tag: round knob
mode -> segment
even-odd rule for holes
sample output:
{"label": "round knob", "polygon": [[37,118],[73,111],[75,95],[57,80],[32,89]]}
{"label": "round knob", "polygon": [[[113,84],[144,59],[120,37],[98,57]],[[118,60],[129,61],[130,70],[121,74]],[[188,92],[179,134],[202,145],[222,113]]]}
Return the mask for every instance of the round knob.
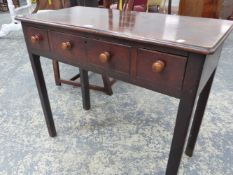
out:
{"label": "round knob", "polygon": [[31,36],[31,41],[32,43],[36,43],[42,40],[42,37],[40,35],[36,34],[36,35]]}
{"label": "round knob", "polygon": [[103,63],[105,63],[109,61],[110,59],[110,53],[108,52],[104,52],[99,55],[99,60]]}
{"label": "round knob", "polygon": [[155,62],[152,64],[152,71],[155,72],[159,73],[163,71],[165,67],[165,62],[161,60],[159,60]]}
{"label": "round knob", "polygon": [[67,50],[72,48],[72,46],[70,42],[62,42],[61,47],[63,50]]}

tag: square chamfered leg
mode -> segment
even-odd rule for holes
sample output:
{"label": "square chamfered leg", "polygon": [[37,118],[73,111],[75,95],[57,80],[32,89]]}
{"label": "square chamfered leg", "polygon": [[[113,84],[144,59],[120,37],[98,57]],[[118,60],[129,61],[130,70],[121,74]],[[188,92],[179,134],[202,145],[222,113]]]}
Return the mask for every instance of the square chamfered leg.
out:
{"label": "square chamfered leg", "polygon": [[89,110],[90,108],[90,95],[89,84],[88,71],[85,70],[81,68],[79,69],[80,71],[80,75],[81,85],[82,99],[83,103],[83,107],[85,110]]}
{"label": "square chamfered leg", "polygon": [[41,66],[40,60],[40,56],[29,53],[31,64],[36,82],[37,87],[41,103],[47,126],[49,134],[52,137],[56,136],[56,131],[52,114],[49,100],[47,92],[46,85],[44,79],[43,72]]}
{"label": "square chamfered leg", "polygon": [[192,116],[192,114],[195,104],[201,76],[204,62],[205,60],[205,56],[200,55],[196,54],[190,54],[187,61],[186,69],[186,73],[184,79],[180,101],[177,115],[176,120],[174,131],[168,162],[167,164],[166,175],[176,175],[178,172],[179,167],[182,157],[185,143],[188,132],[189,127]]}
{"label": "square chamfered leg", "polygon": [[194,149],[197,139],[198,135],[201,125],[204,114],[208,99],[211,88],[215,73],[215,71],[214,71],[203,89],[199,96],[199,97],[195,113],[194,118],[192,124],[191,130],[190,132],[188,141],[185,152],[186,154],[187,155],[191,157],[193,154]]}
{"label": "square chamfered leg", "polygon": [[54,73],[55,83],[57,86],[61,86],[60,73],[59,65],[58,61],[54,60],[52,60]]}
{"label": "square chamfered leg", "polygon": [[103,74],[102,77],[103,82],[104,86],[104,91],[105,89],[106,94],[111,95],[113,94],[112,87],[112,83],[109,79],[109,77]]}

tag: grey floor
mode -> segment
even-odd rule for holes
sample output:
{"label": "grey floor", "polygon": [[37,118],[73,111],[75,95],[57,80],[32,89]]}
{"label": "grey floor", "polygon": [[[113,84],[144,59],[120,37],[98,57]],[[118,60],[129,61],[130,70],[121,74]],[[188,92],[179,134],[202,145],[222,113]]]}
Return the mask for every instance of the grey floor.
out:
{"label": "grey floor", "polygon": [[[84,175],[160,175],[164,174],[170,146],[178,103],[177,99],[166,96],[118,81],[113,87],[114,94],[110,96],[97,92],[91,91],[91,101],[92,107],[90,111],[83,111],[82,106],[80,89],[65,85],[59,87],[55,86],[54,82],[51,61],[42,58],[42,64],[49,94],[55,122],[58,134],[57,138],[50,138],[48,135],[34,79],[28,57],[22,32],[17,32],[0,39],[0,175],[40,175],[44,174],[73,175],[79,174]],[[184,154],[179,173],[183,175],[233,175],[233,169],[233,41],[233,33],[225,43],[205,115],[194,156],[190,159]],[[62,77],[69,77],[77,72],[77,68],[62,65]],[[0,13],[0,24],[9,22],[9,15]],[[100,75],[90,74],[91,82],[100,83]]]}

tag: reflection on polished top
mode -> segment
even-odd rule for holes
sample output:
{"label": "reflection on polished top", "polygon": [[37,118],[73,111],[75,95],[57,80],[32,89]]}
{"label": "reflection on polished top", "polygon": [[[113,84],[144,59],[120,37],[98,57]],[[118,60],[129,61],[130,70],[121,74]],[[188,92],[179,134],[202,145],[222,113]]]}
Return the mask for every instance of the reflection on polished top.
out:
{"label": "reflection on polished top", "polygon": [[229,34],[233,27],[232,22],[230,21],[213,19],[201,18],[186,17],[171,15],[149,13],[137,12],[121,12],[117,10],[112,10],[96,8],[80,7],[72,7],[74,8],[65,9],[20,17],[16,18],[22,21],[33,22],[40,24],[51,25],[58,27],[64,27],[79,31],[90,32],[115,37],[146,43],[151,43],[156,45],[160,45],[177,48],[198,53],[209,54],[214,52],[224,39]]}

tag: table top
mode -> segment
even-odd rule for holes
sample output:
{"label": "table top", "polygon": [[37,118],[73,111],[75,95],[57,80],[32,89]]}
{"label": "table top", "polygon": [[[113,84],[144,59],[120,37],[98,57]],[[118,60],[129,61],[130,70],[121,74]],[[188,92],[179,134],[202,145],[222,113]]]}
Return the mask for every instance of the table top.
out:
{"label": "table top", "polygon": [[98,8],[80,7],[73,7],[54,11],[24,16],[18,16],[16,19],[27,22],[71,29],[74,30],[119,38],[140,42],[170,47],[202,54],[209,54],[214,53],[220,44],[224,41],[231,31],[233,27],[233,22],[224,20],[201,18],[188,17],[172,15],[138,12],[121,12],[117,10],[111,10]]}

